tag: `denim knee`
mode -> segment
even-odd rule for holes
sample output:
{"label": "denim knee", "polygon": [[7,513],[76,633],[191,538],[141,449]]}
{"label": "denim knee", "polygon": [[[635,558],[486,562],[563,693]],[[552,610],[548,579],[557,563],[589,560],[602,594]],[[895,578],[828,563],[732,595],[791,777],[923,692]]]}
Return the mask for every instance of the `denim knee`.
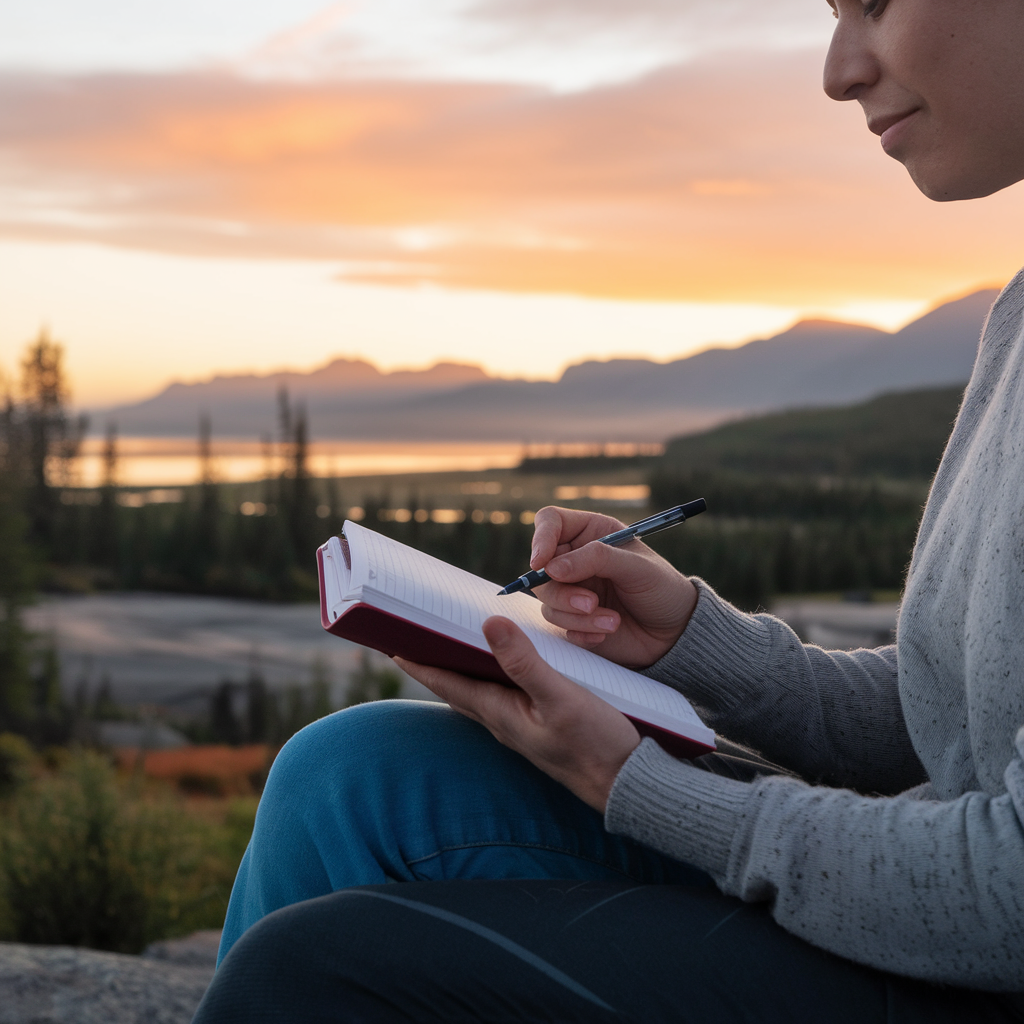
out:
{"label": "denim knee", "polygon": [[362,769],[366,767],[368,758],[387,756],[390,748],[408,749],[411,742],[421,747],[425,742],[430,746],[445,742],[438,732],[460,731],[462,717],[444,705],[431,702],[408,700],[385,700],[361,704],[335,712],[303,728],[287,741],[274,761],[271,774],[308,776],[310,769],[343,767],[347,764]]}
{"label": "denim knee", "polygon": [[406,789],[413,778],[441,759],[450,767],[465,750],[497,744],[486,730],[443,705],[425,701],[389,700],[358,705],[326,716],[295,734],[278,753],[268,777],[262,803],[270,804],[281,801],[288,805],[303,804],[316,794],[340,796],[351,786],[358,786],[360,793],[394,784]]}

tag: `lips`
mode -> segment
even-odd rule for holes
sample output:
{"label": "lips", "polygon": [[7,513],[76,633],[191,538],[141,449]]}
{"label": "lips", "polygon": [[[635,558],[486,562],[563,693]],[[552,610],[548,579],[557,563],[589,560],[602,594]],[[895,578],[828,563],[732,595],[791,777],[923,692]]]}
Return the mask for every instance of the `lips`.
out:
{"label": "lips", "polygon": [[903,112],[889,115],[872,117],[868,121],[868,128],[873,133],[880,136],[884,135],[886,131],[915,114],[919,108],[914,108]]}
{"label": "lips", "polygon": [[895,114],[871,118],[868,123],[869,130],[881,137],[881,144],[884,151],[891,154],[902,136],[906,127],[921,108],[914,108],[910,110]]}

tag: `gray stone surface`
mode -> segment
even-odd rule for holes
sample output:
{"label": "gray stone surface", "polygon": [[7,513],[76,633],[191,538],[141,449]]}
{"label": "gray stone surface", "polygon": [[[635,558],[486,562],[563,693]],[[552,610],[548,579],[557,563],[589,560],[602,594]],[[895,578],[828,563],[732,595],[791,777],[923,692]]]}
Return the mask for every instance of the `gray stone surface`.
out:
{"label": "gray stone surface", "polygon": [[218,932],[201,932],[189,938],[153,944],[142,957],[77,948],[0,943],[0,1024],[189,1024],[213,975]]}
{"label": "gray stone surface", "polygon": [[[53,638],[59,652],[62,679],[69,699],[83,682],[93,694],[103,679],[109,680],[115,699],[126,704],[164,705],[177,712],[206,714],[210,693],[224,679],[243,683],[256,666],[272,689],[309,681],[313,659],[321,659],[333,683],[333,702],[340,707],[349,672],[357,666],[361,648],[322,630],[317,604],[275,604],[215,597],[141,593],[108,593],[85,596],[53,596],[26,610],[25,623],[32,630]],[[437,699],[416,681],[403,675],[402,696],[417,699]],[[373,652],[370,659],[379,667],[394,667],[383,655]]]}
{"label": "gray stone surface", "polygon": [[196,932],[186,937],[155,942],[145,949],[143,956],[183,966],[204,967],[211,971],[215,968],[221,933],[220,929],[211,929]]}
{"label": "gray stone surface", "polygon": [[150,720],[142,722],[110,721],[102,721],[91,723],[95,741],[104,746],[114,748],[143,748],[147,750],[175,749],[188,745],[189,741],[185,735],[164,723]]}

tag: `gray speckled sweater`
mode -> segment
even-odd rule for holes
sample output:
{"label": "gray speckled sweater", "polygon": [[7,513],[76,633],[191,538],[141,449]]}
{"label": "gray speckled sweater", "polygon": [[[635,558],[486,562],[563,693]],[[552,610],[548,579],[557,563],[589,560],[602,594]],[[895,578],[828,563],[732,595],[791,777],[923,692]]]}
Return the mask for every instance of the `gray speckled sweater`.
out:
{"label": "gray speckled sweater", "polygon": [[815,781],[812,786],[781,775],[744,783],[709,773],[669,756],[646,739],[625,764],[613,787],[606,813],[606,827],[708,871],[724,891],[747,900],[770,900],[778,923],[812,943],[858,962],[915,977],[992,990],[1024,990],[1024,270],[1006,287],[989,316],[970,384],[926,507],[905,591],[895,647],[844,653],[803,645],[785,624],[771,616],[741,614],[702,582],[696,612],[678,644],[647,673],[685,692],[712,728]]}

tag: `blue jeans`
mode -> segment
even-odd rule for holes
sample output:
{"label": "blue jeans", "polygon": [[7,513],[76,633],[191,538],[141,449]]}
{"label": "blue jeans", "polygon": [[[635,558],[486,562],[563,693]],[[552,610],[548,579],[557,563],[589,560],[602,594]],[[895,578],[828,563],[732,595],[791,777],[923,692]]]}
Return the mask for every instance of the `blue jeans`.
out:
{"label": "blue jeans", "polygon": [[409,701],[388,701],[362,705],[333,714],[305,728],[288,742],[273,764],[257,814],[253,835],[234,883],[220,947],[219,961],[250,926],[277,909],[354,886],[396,882],[483,879],[560,879],[632,881],[713,886],[708,876],[629,840],[606,833],[600,815],[517,754],[498,744],[484,728],[440,704]]}

